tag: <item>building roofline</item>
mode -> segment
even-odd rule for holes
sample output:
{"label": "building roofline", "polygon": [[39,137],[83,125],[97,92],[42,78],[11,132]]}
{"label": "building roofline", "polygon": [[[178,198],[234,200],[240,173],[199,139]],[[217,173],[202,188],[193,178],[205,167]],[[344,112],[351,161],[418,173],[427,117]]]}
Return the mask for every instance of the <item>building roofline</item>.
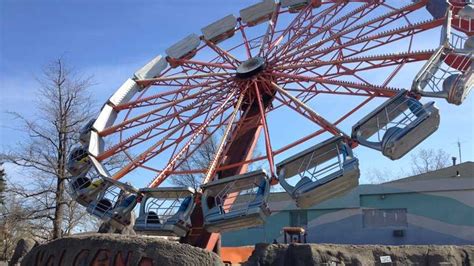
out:
{"label": "building roofline", "polygon": [[[306,209],[311,210],[334,209],[351,208],[360,208],[360,197],[366,195],[416,193],[439,192],[443,191],[464,190],[474,190],[474,182],[472,182],[474,177],[474,162],[466,162],[461,164],[418,175],[413,176],[400,179],[380,184],[366,184],[360,185],[342,196],[327,200]],[[269,204],[272,205],[275,211],[281,211],[298,210],[294,202],[286,192],[274,192],[270,194]]]}
{"label": "building roofline", "polygon": [[389,181],[381,184],[386,184],[395,183],[418,180],[422,180],[441,179],[455,177],[474,178],[474,162],[470,161],[463,163],[432,171],[425,173],[420,174]]}

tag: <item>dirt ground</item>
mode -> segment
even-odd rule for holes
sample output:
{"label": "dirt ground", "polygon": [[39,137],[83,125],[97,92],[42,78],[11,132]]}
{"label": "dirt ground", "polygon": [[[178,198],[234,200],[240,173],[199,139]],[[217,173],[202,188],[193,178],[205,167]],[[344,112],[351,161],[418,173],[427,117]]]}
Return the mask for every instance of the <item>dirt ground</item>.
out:
{"label": "dirt ground", "polygon": [[288,245],[280,244],[257,244],[253,253],[245,265],[257,265],[261,266],[268,265],[286,266],[313,265],[362,265],[366,266],[373,265],[426,265],[432,266],[441,265],[445,266],[452,265],[458,266],[465,265],[474,265],[474,246],[441,246],[437,245],[409,246],[386,246],[364,245],[343,245],[321,244],[292,244]]}

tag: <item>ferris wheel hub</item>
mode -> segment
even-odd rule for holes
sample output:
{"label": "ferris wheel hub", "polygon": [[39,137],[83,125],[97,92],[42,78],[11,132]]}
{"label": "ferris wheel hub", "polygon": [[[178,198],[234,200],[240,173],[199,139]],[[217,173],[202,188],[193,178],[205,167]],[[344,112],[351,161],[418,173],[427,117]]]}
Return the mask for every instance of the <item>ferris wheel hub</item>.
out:
{"label": "ferris wheel hub", "polygon": [[243,78],[243,79],[252,77],[264,70],[266,66],[266,61],[264,58],[260,57],[253,57],[241,63],[238,67],[236,71],[236,76],[239,78]]}

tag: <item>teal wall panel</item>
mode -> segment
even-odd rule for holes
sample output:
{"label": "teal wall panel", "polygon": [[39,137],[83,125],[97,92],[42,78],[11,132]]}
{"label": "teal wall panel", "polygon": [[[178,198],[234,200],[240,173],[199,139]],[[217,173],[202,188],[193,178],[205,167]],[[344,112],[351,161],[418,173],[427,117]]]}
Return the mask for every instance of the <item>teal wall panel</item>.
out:
{"label": "teal wall panel", "polygon": [[[414,244],[474,244],[474,178],[457,179],[412,181],[403,183],[393,183],[378,185],[361,185],[342,197],[331,199],[307,209],[308,233],[308,241],[318,243],[363,244],[384,244],[391,245]],[[222,237],[222,245],[227,246],[234,246],[253,245],[260,242],[270,243],[275,239],[282,243],[283,238],[281,232],[282,228],[290,225],[290,211],[300,211],[289,198],[280,195],[274,198],[279,200],[271,203],[280,211],[274,211],[263,226],[224,233]],[[363,210],[368,208],[381,209],[407,209],[407,222],[403,225],[386,224],[379,227],[370,227],[364,226]],[[393,230],[404,230],[404,237],[393,236]]]}
{"label": "teal wall panel", "polygon": [[284,211],[276,213],[267,218],[266,222],[263,226],[251,228],[228,232],[224,233],[222,239],[222,246],[239,246],[257,243],[261,242],[265,242],[269,243],[281,236],[281,228],[289,225],[289,212]]}
{"label": "teal wall panel", "polygon": [[[361,207],[370,208],[388,209],[391,208],[406,208],[408,213],[418,215],[451,224],[458,225],[474,226],[474,208],[452,198],[432,195],[419,193],[402,193],[398,194],[390,194],[386,195],[382,194],[376,195],[361,195]],[[474,193],[470,191],[467,193],[472,193],[474,198]],[[459,192],[451,192],[454,193],[461,193]]]}

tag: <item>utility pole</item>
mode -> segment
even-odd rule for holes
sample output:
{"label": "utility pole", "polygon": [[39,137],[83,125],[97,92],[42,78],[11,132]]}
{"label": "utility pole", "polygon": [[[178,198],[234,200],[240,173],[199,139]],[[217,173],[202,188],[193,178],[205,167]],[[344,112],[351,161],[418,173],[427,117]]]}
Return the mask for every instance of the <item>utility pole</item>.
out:
{"label": "utility pole", "polygon": [[459,138],[457,142],[458,147],[459,159],[459,163],[462,163],[461,150],[461,141],[460,143]]}

